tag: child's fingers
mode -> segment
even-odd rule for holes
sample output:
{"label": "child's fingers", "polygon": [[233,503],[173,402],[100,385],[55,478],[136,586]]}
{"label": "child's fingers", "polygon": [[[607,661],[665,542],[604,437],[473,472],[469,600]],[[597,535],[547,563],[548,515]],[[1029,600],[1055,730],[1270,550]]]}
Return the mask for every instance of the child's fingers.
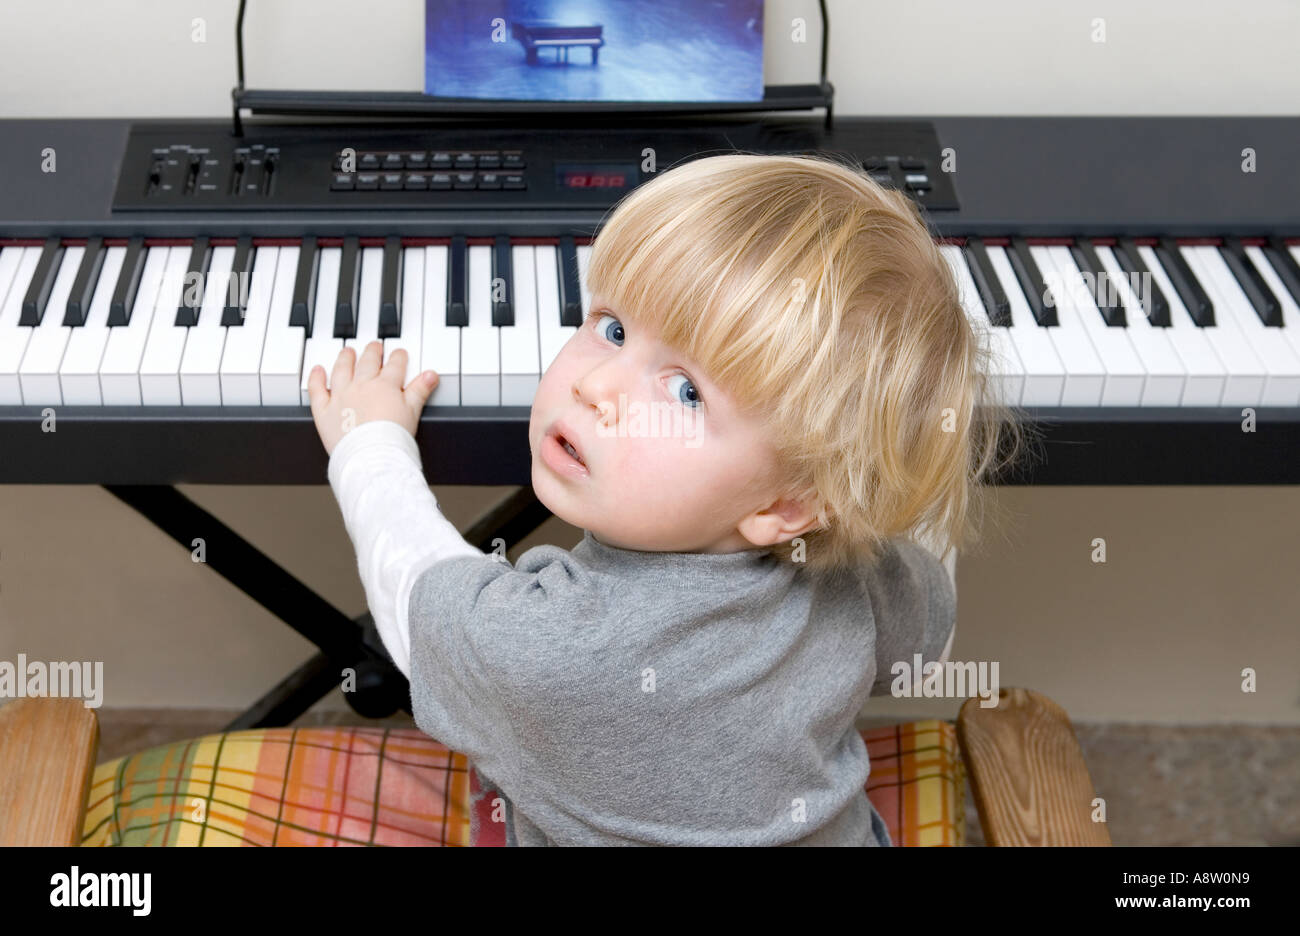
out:
{"label": "child's fingers", "polygon": [[412,380],[404,392],[404,399],[418,418],[428,399],[440,380],[439,376],[436,372],[429,370],[423,372]]}
{"label": "child's fingers", "polygon": [[355,375],[358,380],[374,378],[379,373],[382,362],[382,343],[378,341],[373,341],[367,344],[357,361]]}
{"label": "child's fingers", "polygon": [[404,348],[398,347],[393,350],[384,363],[379,376],[393,384],[400,390],[404,384],[409,355]]}
{"label": "child's fingers", "polygon": [[338,392],[346,388],[352,382],[355,357],[355,351],[351,348],[345,346],[338,356],[333,367],[330,383],[331,392]]}
{"label": "child's fingers", "polygon": [[311,411],[315,420],[319,420],[329,401],[329,392],[326,386],[325,371],[321,365],[315,365],[309,375],[308,389]]}

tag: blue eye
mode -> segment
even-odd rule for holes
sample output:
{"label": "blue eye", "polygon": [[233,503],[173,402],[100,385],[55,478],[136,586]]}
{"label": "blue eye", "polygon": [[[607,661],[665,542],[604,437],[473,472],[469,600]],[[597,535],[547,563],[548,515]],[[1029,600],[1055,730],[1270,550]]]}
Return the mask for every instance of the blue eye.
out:
{"label": "blue eye", "polygon": [[680,378],[683,383],[674,394],[679,401],[691,408],[698,408],[701,402],[697,388],[694,385],[685,375],[678,374],[669,379],[672,380]]}
{"label": "blue eye", "polygon": [[[596,320],[595,329],[597,334],[621,346],[625,338],[622,325],[615,317],[606,313],[602,313],[593,316]],[[609,319],[613,324],[612,328],[603,323],[603,319]]]}

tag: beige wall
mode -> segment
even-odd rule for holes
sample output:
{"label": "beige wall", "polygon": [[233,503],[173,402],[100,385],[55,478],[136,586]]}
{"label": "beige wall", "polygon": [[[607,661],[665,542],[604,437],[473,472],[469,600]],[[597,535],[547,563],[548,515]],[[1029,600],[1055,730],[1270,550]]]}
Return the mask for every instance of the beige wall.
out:
{"label": "beige wall", "polygon": [[[1011,522],[958,562],[959,623],[952,659],[998,661],[1001,685],[1027,685],[1048,693],[1079,720],[1300,723],[1300,488],[1106,488],[1002,489]],[[832,74],[841,114],[1294,113],[1300,90],[1292,43],[1300,31],[1300,5],[1255,0],[1239,14],[1213,3],[987,2],[851,3],[833,0]],[[244,707],[315,650],[113,497],[94,487],[0,487],[0,659],[103,661],[107,706]],[[0,116],[224,116],[233,79],[233,1],[218,3],[143,0],[9,4],[0,38]],[[349,3],[282,0],[249,4],[248,84],[258,87],[420,89],[420,2],[375,2],[361,19]],[[184,490],[350,616],[365,608],[354,557],[329,488],[186,486]],[[790,45],[782,22],[816,9],[814,3],[769,3],[768,82],[806,81],[815,74],[816,32],[805,48]],[[463,527],[507,489],[440,486],[434,490],[451,520]],[[881,699],[868,706],[868,714],[950,716],[954,703]],[[570,547],[581,533],[554,519],[510,555],[542,541]],[[408,45],[398,49],[374,25],[388,18]],[[1257,669],[1258,693],[1240,692],[1242,668]],[[1091,542],[1106,538],[1109,562],[1091,562]],[[206,20],[206,43],[192,42],[193,17]],[[1106,43],[1091,41],[1097,16],[1106,19]],[[320,705],[346,707],[338,691]],[[297,25],[311,17],[310,37]]]}

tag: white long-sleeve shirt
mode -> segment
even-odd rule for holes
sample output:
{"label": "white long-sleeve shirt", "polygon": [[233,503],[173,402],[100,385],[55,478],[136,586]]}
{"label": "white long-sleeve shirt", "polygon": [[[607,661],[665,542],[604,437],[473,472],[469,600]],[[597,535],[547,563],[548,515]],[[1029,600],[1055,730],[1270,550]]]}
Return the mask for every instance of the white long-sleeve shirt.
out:
{"label": "white long-sleeve shirt", "polygon": [[441,512],[426,479],[415,440],[405,428],[392,420],[365,422],[346,432],[330,456],[327,474],[357,555],[359,574],[378,633],[398,670],[410,678],[410,635],[408,607],[412,587],[420,572],[441,559],[464,555],[478,556],[492,562],[492,557],[469,544]]}

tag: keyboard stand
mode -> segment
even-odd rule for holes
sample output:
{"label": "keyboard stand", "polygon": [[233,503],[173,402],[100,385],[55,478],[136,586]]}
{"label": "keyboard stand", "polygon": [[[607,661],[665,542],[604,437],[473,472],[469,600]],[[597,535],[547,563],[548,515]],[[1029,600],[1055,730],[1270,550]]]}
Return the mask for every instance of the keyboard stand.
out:
{"label": "keyboard stand", "polygon": [[[368,612],[354,620],[343,614],[242,537],[173,487],[165,485],[103,485],[106,490],[130,506],[189,551],[194,549],[194,539],[203,539],[205,563],[321,650],[292,672],[223,730],[288,726],[342,681],[345,667],[356,670],[355,690],[343,693],[352,709],[369,718],[384,718],[400,710],[411,713],[409,681],[390,661]],[[474,522],[463,538],[487,554],[498,538],[507,543],[519,543],[552,515],[527,485],[516,490]]]}

